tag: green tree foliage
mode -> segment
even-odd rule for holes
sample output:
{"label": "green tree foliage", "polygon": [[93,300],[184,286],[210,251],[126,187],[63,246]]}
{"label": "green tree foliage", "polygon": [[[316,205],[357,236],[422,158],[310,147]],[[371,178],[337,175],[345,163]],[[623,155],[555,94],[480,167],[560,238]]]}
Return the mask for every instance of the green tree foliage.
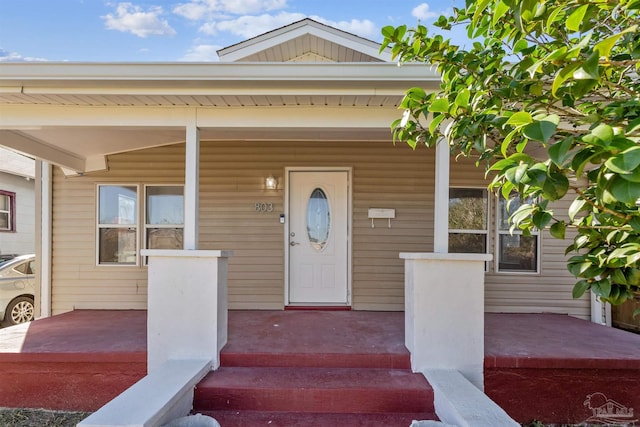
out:
{"label": "green tree foliage", "polygon": [[[430,93],[419,87],[408,89],[401,106],[405,114],[392,124],[395,139],[405,141],[414,148],[419,145],[433,146],[440,140],[447,141],[453,152],[477,156],[495,178],[489,187],[508,198],[515,193],[534,202],[524,204],[511,216],[512,226],[527,231],[549,227],[553,237],[563,239],[568,228],[576,229],[575,237],[566,250],[573,255],[568,261],[568,270],[578,278],[572,295],[579,297],[589,289],[606,301],[619,305],[640,291],[640,79],[638,72],[640,61],[640,0],[467,0],[465,8],[455,9],[452,17],[441,16],[434,25],[444,30],[463,25],[474,42],[468,49],[460,48],[441,35],[432,34],[422,25],[409,29],[405,26],[383,28],[383,48],[391,45],[393,57],[400,62],[424,62],[438,68],[442,76],[440,91]],[[548,203],[566,197],[574,199],[567,212],[553,212]]]}

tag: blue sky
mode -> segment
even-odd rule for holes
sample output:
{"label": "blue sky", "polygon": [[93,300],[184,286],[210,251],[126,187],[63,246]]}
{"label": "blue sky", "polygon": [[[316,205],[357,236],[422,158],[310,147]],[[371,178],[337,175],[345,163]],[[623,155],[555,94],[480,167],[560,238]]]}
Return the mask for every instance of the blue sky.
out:
{"label": "blue sky", "polygon": [[452,6],[463,7],[463,0],[433,0],[429,2],[404,0],[154,0],[110,1],[106,0],[0,0],[0,61],[42,61],[130,62],[217,61],[216,50],[307,17],[375,41],[381,41],[380,29],[387,25],[429,23],[441,13],[450,13]]}

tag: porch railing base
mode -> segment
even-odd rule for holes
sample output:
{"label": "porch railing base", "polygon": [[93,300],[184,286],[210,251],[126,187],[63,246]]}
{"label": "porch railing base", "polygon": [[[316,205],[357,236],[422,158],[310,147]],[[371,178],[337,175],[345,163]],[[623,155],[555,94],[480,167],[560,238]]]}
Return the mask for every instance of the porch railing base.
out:
{"label": "porch railing base", "polygon": [[483,390],[484,334],[484,265],[493,258],[490,254],[404,253],[399,256],[405,260],[405,344],[411,354],[412,371],[421,372],[430,369],[457,370],[479,389]]}
{"label": "porch railing base", "polygon": [[191,250],[143,250],[142,255],[148,257],[148,296],[147,339],[148,365],[147,369],[149,373],[167,361],[173,359],[204,359],[213,361],[212,369],[217,369],[220,364],[220,351],[227,341],[228,327],[227,266],[227,258],[231,256],[230,251]]}

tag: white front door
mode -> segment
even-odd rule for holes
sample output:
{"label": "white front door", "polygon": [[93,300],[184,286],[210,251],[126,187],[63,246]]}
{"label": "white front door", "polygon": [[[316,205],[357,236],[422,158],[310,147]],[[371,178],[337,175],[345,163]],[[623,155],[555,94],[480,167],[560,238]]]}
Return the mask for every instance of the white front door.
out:
{"label": "white front door", "polygon": [[288,178],[289,215],[288,237],[289,270],[288,303],[302,305],[345,305],[349,303],[348,291],[349,259],[349,171],[297,170],[290,170]]}

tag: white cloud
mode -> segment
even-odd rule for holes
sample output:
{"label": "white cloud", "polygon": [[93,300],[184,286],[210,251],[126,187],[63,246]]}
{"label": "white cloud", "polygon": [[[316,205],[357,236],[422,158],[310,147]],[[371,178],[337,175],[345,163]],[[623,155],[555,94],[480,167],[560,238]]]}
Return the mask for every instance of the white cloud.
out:
{"label": "white cloud", "polygon": [[204,24],[199,27],[199,31],[207,35],[213,35],[217,34],[218,30],[217,29],[217,22],[213,21],[212,22],[208,22]]}
{"label": "white cloud", "polygon": [[[220,32],[226,32],[247,38],[253,37],[303,19],[307,17],[307,15],[300,13],[281,12],[276,15],[264,14],[257,16],[246,15],[233,19],[207,22],[200,27],[199,31],[208,35],[214,35]],[[353,19],[350,21],[331,21],[318,16],[309,16],[309,18],[330,26],[364,37],[375,37],[378,33],[378,28],[372,21]]]}
{"label": "white cloud", "polygon": [[264,11],[269,11],[282,9],[287,6],[287,0],[219,0],[224,6],[224,11],[230,13],[236,14],[257,13]]}
{"label": "white cloud", "polygon": [[5,49],[0,48],[0,62],[40,62],[47,61],[46,59],[33,57],[26,57],[16,52],[11,52]]}
{"label": "white cloud", "polygon": [[181,4],[175,7],[172,12],[191,20],[202,20],[218,18],[222,15],[226,15],[231,14],[235,15],[250,14],[256,14],[267,11],[279,10],[287,7],[287,0],[191,0],[190,2]]}
{"label": "white cloud", "polygon": [[209,22],[204,24],[200,27],[200,31],[206,34],[212,35],[218,32],[226,32],[248,38],[261,34],[305,18],[306,15],[299,13],[282,12],[276,15],[265,14],[257,16],[241,16],[235,19],[226,20],[215,22]]}
{"label": "white cloud", "polygon": [[379,33],[379,27],[371,21],[365,19],[365,20],[352,19],[351,21],[341,21],[337,22],[325,20],[319,17],[314,17],[314,19],[325,24],[354,34],[363,37],[376,37]]}
{"label": "white cloud", "polygon": [[193,1],[190,3],[183,4],[176,6],[173,10],[173,12],[190,20],[198,20],[205,19],[210,10],[207,4],[200,2]]}
{"label": "white cloud", "polygon": [[221,46],[213,45],[198,45],[188,50],[187,53],[178,61],[195,62],[209,62],[218,61],[219,59],[217,54],[217,50],[221,49]]}
{"label": "white cloud", "polygon": [[146,12],[140,7],[127,2],[117,4],[115,14],[108,14],[102,17],[105,20],[106,28],[123,32],[128,32],[140,37],[144,38],[150,35],[172,36],[176,34],[175,30],[172,28],[166,20],[161,18],[164,10],[160,7],[150,7]]}
{"label": "white cloud", "polygon": [[422,3],[416,7],[412,11],[412,15],[416,18],[421,20],[425,20],[437,17],[441,14],[430,10],[430,6],[426,3]]}

